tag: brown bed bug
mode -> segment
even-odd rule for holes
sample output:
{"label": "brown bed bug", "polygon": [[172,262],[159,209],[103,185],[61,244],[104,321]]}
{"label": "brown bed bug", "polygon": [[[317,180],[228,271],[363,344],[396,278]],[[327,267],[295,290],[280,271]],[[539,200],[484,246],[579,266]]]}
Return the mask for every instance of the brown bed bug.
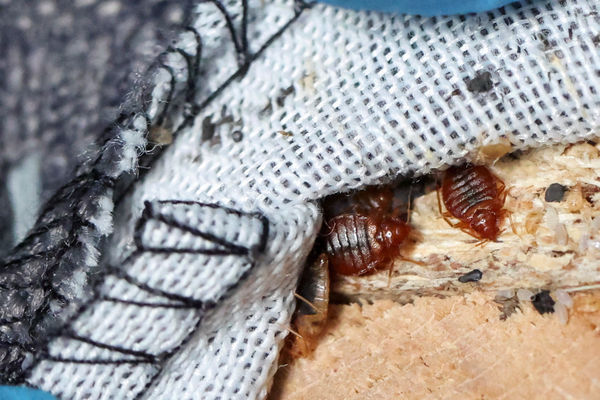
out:
{"label": "brown bed bug", "polygon": [[292,358],[305,357],[313,351],[322,333],[327,320],[330,281],[329,270],[330,265],[335,272],[346,275],[362,275],[392,265],[393,260],[399,256],[401,245],[410,233],[409,224],[389,212],[393,200],[394,194],[390,187],[377,187],[358,192],[351,197],[351,205],[344,208],[351,211],[329,219],[326,225],[329,229],[325,236],[325,251],[306,267],[295,295],[299,300],[290,330],[294,335],[288,348],[288,353]]}
{"label": "brown bed bug", "polygon": [[331,266],[334,271],[343,275],[363,275],[390,266],[394,259],[400,255],[401,246],[410,233],[410,228],[407,222],[389,213],[388,209],[392,202],[393,192],[388,189],[375,189],[368,192],[362,192],[356,196],[358,203],[355,212],[339,215],[329,220],[327,224],[331,230],[326,234],[325,248]]}
{"label": "brown bed bug", "polygon": [[289,348],[289,353],[293,358],[304,357],[311,353],[314,349],[323,330],[326,323],[328,310],[330,281],[328,259],[325,254],[321,254],[317,259],[306,267],[297,290],[296,296],[300,301],[297,306],[292,323],[295,334]]}
{"label": "brown bed bug", "polygon": [[[438,207],[442,216],[451,226],[456,227],[481,240],[496,240],[500,232],[499,226],[507,211],[503,208],[506,195],[504,183],[485,166],[465,165],[467,166],[451,167],[445,172],[441,188],[442,196],[447,212],[442,212],[438,191]],[[452,216],[458,219],[459,223],[453,224],[447,217]]]}

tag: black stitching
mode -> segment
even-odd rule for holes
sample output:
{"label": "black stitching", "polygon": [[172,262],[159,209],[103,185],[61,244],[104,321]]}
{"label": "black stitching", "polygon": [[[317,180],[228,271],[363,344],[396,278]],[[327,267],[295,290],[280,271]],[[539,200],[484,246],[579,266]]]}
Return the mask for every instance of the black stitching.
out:
{"label": "black stitching", "polygon": [[[43,349],[39,348],[33,354],[34,360],[23,375],[28,376],[41,359],[56,362],[83,364],[116,364],[136,364],[145,363],[154,365],[156,371],[136,398],[141,397],[156,381],[162,373],[165,363],[184,346],[189,342],[201,324],[205,312],[217,306],[216,302],[200,301],[151,287],[130,276],[122,269],[112,266],[106,266],[103,276],[97,277],[93,284],[93,295],[91,299],[79,308],[68,320],[63,329],[46,341]],[[103,300],[143,307],[162,307],[195,309],[199,311],[198,320],[182,341],[175,347],[157,355],[153,355],[145,352],[133,350],[124,347],[102,343],[75,333],[70,328],[75,321],[92,306],[96,304],[96,300]],[[94,359],[90,360],[59,357],[50,354],[48,348],[50,341],[58,337],[76,340],[101,348],[137,357],[133,359]],[[101,296],[99,288],[107,275],[114,275],[139,288],[149,293],[182,303],[178,304],[139,302]],[[255,218],[261,221],[262,231],[259,238],[259,244],[252,247],[259,249],[264,248],[269,223],[266,217],[259,213],[247,213],[213,204],[200,203],[183,200],[163,200],[156,203],[174,205],[178,204],[199,205],[214,209],[221,209],[233,215]],[[161,214],[147,202],[142,215],[135,225],[136,229],[143,228],[146,220],[152,218],[160,220]],[[247,278],[256,264],[251,262],[249,268],[244,271],[239,279],[224,289],[224,293],[221,298],[226,298]],[[131,262],[146,251],[143,249],[137,249],[123,260],[123,264]]]}
{"label": "black stitching", "polygon": [[217,0],[205,0],[201,2],[212,3],[220,11],[224,18],[236,51],[239,57],[238,63],[242,69],[247,64],[250,57],[247,38],[247,17],[248,7],[247,0],[241,0],[242,4],[242,10],[241,33],[238,34],[233,22],[231,15],[221,1]]}
{"label": "black stitching", "polygon": [[175,73],[172,67],[165,64],[160,64],[160,67],[168,72],[170,76],[170,86],[165,103],[165,104],[157,118],[156,125],[163,125],[164,120],[172,102],[176,84]]}
{"label": "black stitching", "polygon": [[198,76],[202,54],[203,45],[201,37],[198,31],[191,25],[186,27],[185,26],[185,30],[192,32],[195,38],[196,44],[196,53],[194,57],[193,69],[194,73],[193,76]]}
{"label": "black stitching", "polygon": [[[87,167],[87,172],[81,173],[59,189],[45,205],[37,221],[35,230],[17,246],[16,250],[27,247],[39,234],[43,234],[44,225],[60,224],[58,220],[68,221],[69,215],[60,215],[61,207],[72,210],[68,240],[62,244],[62,249],[56,249],[57,253],[52,255],[54,260],[44,273],[45,277],[57,267],[67,252],[78,248],[82,245],[77,239],[84,222],[78,215],[88,190],[115,189],[117,180],[101,171],[108,165],[105,157],[107,146],[120,146],[118,135],[110,135],[111,131],[117,132],[128,124],[132,124],[138,114],[122,112],[117,119],[104,130],[105,139],[97,156]],[[256,53],[250,55],[247,37],[248,8],[246,0],[242,0],[242,10],[241,33],[238,35],[233,24],[233,20],[222,3],[216,0],[207,0],[218,7],[224,15],[235,48],[240,56],[239,61],[240,67],[221,85],[199,104],[191,104],[190,113],[184,113],[184,119],[175,130],[174,134],[189,126],[200,112],[236,79],[243,76],[252,62],[258,58],[300,15],[311,4],[295,1],[295,15],[264,43]],[[40,359],[44,358],[50,361],[95,364],[131,363],[139,361],[125,360],[76,360],[51,356],[47,350],[50,341],[65,332],[59,330],[57,334],[51,334],[32,345],[6,342],[0,342],[0,346],[16,347],[33,353],[34,360],[14,382],[22,382],[30,373]],[[100,297],[99,289],[106,278],[110,274],[108,270],[97,274],[90,274],[89,278],[92,284],[92,296],[77,306],[77,310],[68,317],[64,327],[69,326],[92,306]],[[162,148],[158,151],[141,158],[139,162],[141,173],[121,187],[114,195],[117,205],[133,186],[133,182],[145,174],[147,170],[142,168],[150,165],[158,159],[162,153]],[[49,298],[57,298],[61,301],[67,300],[48,282],[41,284],[49,295],[42,307],[37,310],[35,316],[29,323],[30,333],[34,330],[45,316],[49,306]],[[154,122],[159,125],[163,123],[174,100],[176,87],[175,71],[168,65],[160,64],[157,68],[164,68],[171,76],[170,88],[164,106]],[[196,80],[200,67],[202,47],[201,35],[192,27],[185,27],[194,33],[197,44],[197,51],[193,58],[188,53],[188,79]],[[266,247],[269,226],[268,221],[263,215],[253,214],[262,221],[263,230],[258,244],[253,246],[246,255],[252,259]],[[201,315],[196,325],[179,345],[163,355],[157,376],[161,373],[164,362],[189,341],[201,323]],[[228,288],[222,298],[226,298],[249,274],[255,265],[253,261],[240,279]],[[189,298],[183,297],[190,307],[208,309],[215,307],[214,303],[189,302]],[[146,121],[145,134],[150,129],[152,122],[147,113],[141,112]],[[191,85],[187,82],[186,100],[193,99]],[[140,254],[143,250],[138,249],[124,260],[123,263]],[[144,305],[140,302],[139,306],[163,307],[167,304]],[[127,174],[122,172],[118,178],[123,179]],[[146,387],[152,386],[153,378]],[[158,289],[147,288],[159,293]],[[95,228],[86,222],[88,227]],[[7,370],[9,374],[15,371]]]}
{"label": "black stitching", "polygon": [[154,288],[138,280],[119,268],[110,265],[107,269],[111,272],[111,274],[120,278],[146,292],[166,298],[172,300],[178,301],[189,306],[189,308],[205,308],[205,302],[188,298],[188,297],[175,294],[160,289]]}
{"label": "black stitching", "polygon": [[166,308],[181,309],[187,309],[190,307],[186,304],[161,303],[145,302],[141,302],[130,300],[126,300],[113,297],[109,296],[103,296],[99,300],[110,302],[118,303],[135,306],[142,307]]}
{"label": "black stitching", "polygon": [[183,57],[186,63],[188,72],[187,87],[185,98],[185,102],[192,102],[194,97],[195,91],[194,66],[194,61],[191,55],[180,48],[175,48],[175,51]]}
{"label": "black stitching", "polygon": [[82,342],[99,348],[108,350],[128,355],[136,356],[142,359],[146,359],[152,362],[156,361],[156,356],[152,354],[141,351],[134,350],[125,348],[124,347],[111,345],[94,340],[77,334],[71,331],[66,331],[68,332],[63,332],[61,336],[70,339]]}
{"label": "black stitching", "polygon": [[66,363],[81,364],[103,365],[112,364],[120,365],[121,364],[140,364],[144,363],[151,364],[154,362],[148,359],[117,359],[113,360],[99,359],[83,360],[85,359],[75,359],[52,356],[48,354],[44,354],[43,359],[47,361]]}
{"label": "black stitching", "polygon": [[[156,214],[148,201],[145,206],[149,209],[148,215],[150,218],[144,222],[145,224],[151,217],[168,225],[215,243],[226,248],[229,251],[223,250],[219,250],[205,249],[207,250],[182,249],[174,248],[169,250],[175,253],[205,253],[215,255],[224,254],[241,255],[245,255],[249,253],[249,249],[242,246],[236,245],[214,235],[186,225],[160,214]],[[143,233],[143,224],[137,232],[134,239],[137,247],[146,251],[164,252],[164,249],[160,248],[147,247],[142,243],[141,236]]]}
{"label": "black stitching", "polygon": [[181,248],[170,248],[148,247],[144,247],[142,251],[158,254],[199,254],[213,256],[223,256],[232,255],[243,256],[249,254],[248,249],[228,249],[230,250],[222,249],[223,250],[215,249],[209,249]]}

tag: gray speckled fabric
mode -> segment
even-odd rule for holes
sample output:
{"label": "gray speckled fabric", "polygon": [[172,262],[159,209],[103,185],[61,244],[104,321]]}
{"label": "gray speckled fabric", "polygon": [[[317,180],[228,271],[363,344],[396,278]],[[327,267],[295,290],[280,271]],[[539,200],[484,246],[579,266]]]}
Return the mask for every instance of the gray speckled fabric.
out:
{"label": "gray speckled fabric", "polygon": [[144,85],[143,75],[152,60],[164,48],[176,29],[184,24],[191,6],[190,0],[171,1],[157,0],[116,1],[76,0],[10,1],[0,1],[0,124],[0,184],[0,243],[0,254],[8,250],[13,241],[10,205],[6,189],[7,175],[23,159],[33,156],[40,158],[40,174],[39,203],[43,203],[59,187],[73,177],[75,166],[91,158],[102,141],[103,131],[118,115],[131,96]]}
{"label": "gray speckled fabric", "polygon": [[[0,161],[0,256],[5,255],[0,273],[0,294],[3,306],[0,312],[0,356],[2,383],[14,383],[22,381],[20,370],[27,367],[25,353],[38,340],[60,325],[57,315],[67,318],[76,306],[70,303],[75,293],[67,281],[85,265],[96,265],[98,253],[95,247],[99,238],[109,232],[110,226],[94,220],[102,208],[101,203],[110,204],[115,179],[121,175],[127,147],[115,132],[126,128],[147,129],[148,121],[135,123],[127,118],[142,107],[141,98],[153,75],[151,62],[184,25],[191,8],[191,1],[143,1],[46,0],[38,2],[0,1]],[[89,292],[89,286],[84,286],[82,298]],[[24,221],[23,214],[33,216]]]}

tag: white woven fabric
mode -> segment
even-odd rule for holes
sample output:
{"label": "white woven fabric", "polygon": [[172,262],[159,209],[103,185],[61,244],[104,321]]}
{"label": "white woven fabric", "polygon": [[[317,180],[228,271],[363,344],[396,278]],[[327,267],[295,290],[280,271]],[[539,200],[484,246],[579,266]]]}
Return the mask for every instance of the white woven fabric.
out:
{"label": "white woven fabric", "polygon": [[[72,325],[72,332],[51,342],[50,352],[57,360],[45,360],[33,370],[28,382],[66,398],[232,399],[265,397],[294,304],[293,293],[300,270],[319,229],[321,217],[316,201],[327,195],[412,174],[422,174],[460,161],[479,146],[506,138],[518,149],[556,142],[570,142],[597,135],[600,124],[600,17],[594,0],[530,2],[487,13],[463,17],[425,18],[350,11],[319,5],[306,10],[250,62],[250,68],[213,97],[212,93],[238,71],[238,59],[221,13],[212,2],[199,5],[194,26],[202,35],[204,65],[194,102],[203,105],[191,126],[186,127],[124,200],[117,205],[113,235],[105,251],[105,262],[117,270],[101,285],[101,295]],[[248,39],[251,55],[260,49],[270,37],[295,16],[293,2],[250,1]],[[159,73],[148,113],[152,116],[161,111],[169,88],[169,74]],[[467,81],[488,70],[494,87],[480,93],[468,91]],[[187,73],[185,61],[172,53],[167,61],[176,74],[179,89]],[[186,31],[178,46],[194,54],[194,36]],[[184,106],[171,110],[168,123],[175,127],[184,117]],[[238,24],[241,11],[239,1],[226,5]],[[129,161],[135,162],[135,145]],[[90,360],[85,364],[66,360]]]}

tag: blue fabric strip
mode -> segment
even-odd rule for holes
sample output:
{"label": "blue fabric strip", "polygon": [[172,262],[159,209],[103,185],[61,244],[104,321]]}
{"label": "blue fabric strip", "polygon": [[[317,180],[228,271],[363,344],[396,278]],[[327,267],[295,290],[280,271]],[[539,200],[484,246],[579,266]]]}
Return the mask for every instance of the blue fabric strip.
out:
{"label": "blue fabric strip", "polygon": [[56,400],[56,398],[50,394],[43,391],[24,387],[8,386],[0,386],[0,400]]}
{"label": "blue fabric strip", "polygon": [[500,7],[507,4],[514,2],[509,0],[322,0],[322,2],[341,7],[359,10],[368,10],[428,16],[461,14],[485,11]]}

